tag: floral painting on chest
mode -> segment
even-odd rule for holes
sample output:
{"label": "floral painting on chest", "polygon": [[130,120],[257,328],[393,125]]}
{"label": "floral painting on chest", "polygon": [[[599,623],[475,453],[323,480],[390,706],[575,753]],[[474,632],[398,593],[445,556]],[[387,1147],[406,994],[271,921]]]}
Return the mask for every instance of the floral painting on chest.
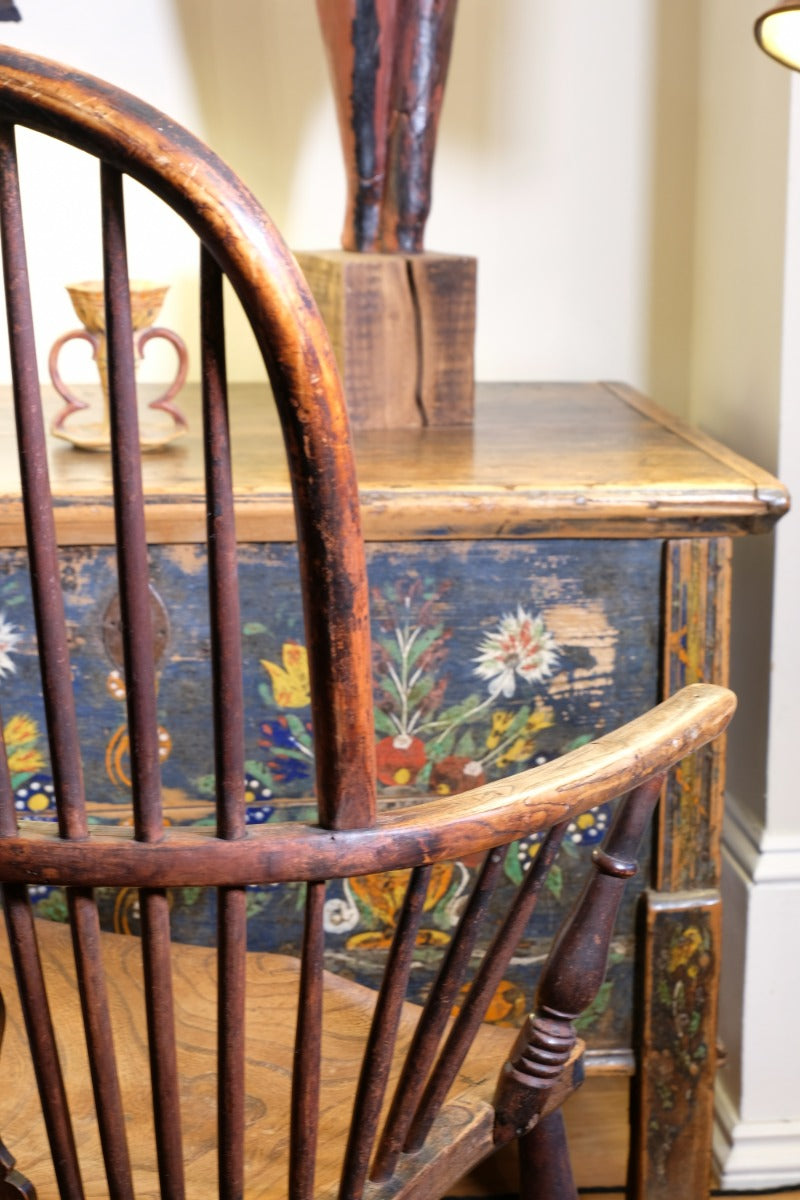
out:
{"label": "floral painting on chest", "polygon": [[[382,806],[396,806],[430,795],[454,794],[555,757],[643,712],[657,700],[661,547],[659,541],[525,541],[381,543],[368,548],[372,625],[377,779]],[[296,552],[289,544],[243,546],[240,577],[246,698],[246,804],[250,824],[313,819],[314,755],[305,635],[296,589]],[[158,648],[158,695],[163,783],[167,815],[174,824],[211,824],[214,771],[211,727],[208,622],[204,604],[205,551],[201,546],[152,547],[152,581],[166,618]],[[64,582],[92,820],[117,824],[131,820],[124,672],[108,633],[108,614],[115,598],[115,565],[109,552],[96,548],[64,551]],[[7,553],[0,578],[0,695],[18,811],[45,818],[53,811],[53,794],[36,663],[34,629],[22,553]],[[326,949],[330,962],[367,984],[379,978],[398,917],[406,882],[402,871],[330,885],[325,911]],[[574,893],[582,864],[607,827],[610,811],[603,805],[570,827],[560,868],[552,873],[549,892],[491,1007],[494,1021],[516,1023],[529,1003],[539,950]],[[479,864],[469,861],[440,864],[435,870],[419,937],[411,998],[422,998],[431,980],[425,963],[449,937]],[[608,982],[586,1022],[589,1039],[601,1047],[627,1040],[632,950],[632,905],[628,905],[617,935]],[[302,897],[299,886],[250,889],[250,942],[255,949],[289,950],[298,943]],[[173,933],[178,940],[211,941],[214,927],[213,897],[188,887],[172,895]],[[515,842],[503,854],[508,890],[499,889],[495,903],[501,908],[539,850],[533,837]],[[138,932],[137,894],[111,891],[101,899],[109,928]],[[64,901],[56,890],[44,889],[37,898],[41,914],[59,917]]]}

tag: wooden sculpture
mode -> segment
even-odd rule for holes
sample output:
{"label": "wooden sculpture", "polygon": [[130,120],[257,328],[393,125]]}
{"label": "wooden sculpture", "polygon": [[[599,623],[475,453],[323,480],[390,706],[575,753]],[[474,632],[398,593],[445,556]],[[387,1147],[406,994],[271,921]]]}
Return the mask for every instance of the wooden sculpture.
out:
{"label": "wooden sculpture", "polygon": [[328,54],[347,175],[348,196],[342,244],[346,250],[422,252],[425,226],[430,207],[433,157],[451,49],[457,0],[316,0]]}
{"label": "wooden sculpture", "polygon": [[329,62],[347,177],[347,200],[341,252],[302,254],[299,259],[328,325],[344,380],[351,420],[357,428],[470,423],[473,399],[476,264],[474,258],[423,252],[425,226],[431,203],[433,158],[455,24],[457,0],[317,0],[318,13]]}

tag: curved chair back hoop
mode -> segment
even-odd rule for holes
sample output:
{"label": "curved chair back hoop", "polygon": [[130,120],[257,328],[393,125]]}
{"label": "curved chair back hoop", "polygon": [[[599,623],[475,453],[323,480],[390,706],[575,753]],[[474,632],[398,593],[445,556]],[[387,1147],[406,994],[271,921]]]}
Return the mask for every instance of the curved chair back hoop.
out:
{"label": "curved chair back hoop", "polygon": [[[222,1200],[275,1197],[404,1200],[439,1195],[499,1145],[520,1138],[527,1200],[574,1200],[559,1108],[582,1081],[582,1047],[575,1025],[602,987],[616,914],[667,771],[723,733],[736,703],[725,687],[692,685],[620,729],[533,770],[459,794],[413,803],[410,796],[377,815],[368,594],[357,487],[342,391],[325,329],[294,260],[255,198],[201,142],[150,107],[102,82],[48,62],[0,49],[0,230],[30,586],[58,824],[18,822],[10,763],[0,736],[0,881],[7,939],[0,938],[0,1034],[15,1082],[0,1098],[0,1198],[33,1196],[6,1145],[20,1155],[20,1170],[34,1178],[41,1199],[208,1195],[214,1159]],[[131,829],[91,825],[73,678],[36,355],[14,131],[16,123],[58,138],[99,158],[116,563],[133,816]],[[180,214],[200,238],[201,374],[216,828],[167,828],[160,771],[155,633],[136,395],[122,175],[133,177]],[[224,339],[223,276],[229,277],[256,334],[280,416],[294,496],[310,680],[319,821],[247,827],[242,631]],[[547,960],[532,1009],[516,1035],[484,1024],[521,940],[525,938],[570,823],[596,806],[619,800],[603,848],[594,852],[585,885]],[[358,887],[391,896],[387,929],[354,935],[370,946],[373,990],[324,971],[331,912],[352,919]],[[249,885],[290,885],[304,919],[295,954],[248,954]],[[173,942],[169,904],[179,888],[205,890],[216,924],[216,950]],[[103,887],[136,902],[141,938],[101,932]],[[29,888],[63,886],[68,927],[35,919]],[[422,1006],[405,1000],[415,965],[429,972]],[[421,924],[432,895],[449,908],[434,929]],[[519,867],[520,840],[528,838],[529,862]]]}
{"label": "curved chair back hoop", "polygon": [[0,48],[0,118],[67,141],[143,184],[185,219],[232,284],[252,326],[268,372],[283,431],[293,486],[306,614],[314,607],[315,619],[307,627],[315,737],[321,749],[317,792],[321,823],[334,829],[368,825],[374,813],[374,780],[368,599],[355,470],[341,382],[325,328],[298,266],[272,221],[246,186],[206,145],[155,108],[100,80],[35,57]]}

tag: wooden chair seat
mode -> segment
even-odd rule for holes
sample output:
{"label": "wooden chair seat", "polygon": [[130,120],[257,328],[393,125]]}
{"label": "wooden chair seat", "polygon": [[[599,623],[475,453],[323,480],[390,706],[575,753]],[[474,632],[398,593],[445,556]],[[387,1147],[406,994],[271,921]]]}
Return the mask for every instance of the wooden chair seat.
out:
{"label": "wooden chair seat", "polygon": [[[300,961],[290,956],[250,952],[247,961],[246,1058],[246,1196],[261,1199],[286,1196],[289,1105]],[[188,1197],[206,1197],[216,1188],[217,1102],[216,1075],[216,958],[214,949],[174,943],[172,953]],[[108,933],[103,935],[103,950],[137,1199],[156,1200],[160,1196],[154,1139],[140,939]],[[423,1152],[412,1157],[404,1174],[429,1191],[434,1170],[439,1185],[446,1187],[492,1150],[493,1098],[499,1064],[507,1057],[516,1033],[511,1029],[483,1026],[451,1092],[448,1105]],[[336,1195],[361,1060],[375,1004],[376,992],[325,971],[320,1123],[323,1130],[317,1173],[317,1196]],[[64,1068],[87,1199],[109,1197],[94,1109],[69,927],[37,920],[37,935]],[[0,1095],[0,1129],[41,1200],[59,1199],[13,974],[6,930],[0,925],[0,989],[8,1001],[2,1051],[3,1076],[14,1083]],[[404,1054],[421,1009],[406,1002],[401,1019],[396,1061]],[[395,1177],[387,1194],[399,1195],[401,1185]]]}

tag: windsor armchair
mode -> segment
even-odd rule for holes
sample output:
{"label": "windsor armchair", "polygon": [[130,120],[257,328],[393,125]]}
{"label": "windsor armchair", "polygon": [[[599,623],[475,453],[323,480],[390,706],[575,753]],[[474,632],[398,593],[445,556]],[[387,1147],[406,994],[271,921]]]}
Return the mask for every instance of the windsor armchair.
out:
{"label": "windsor armchair", "polygon": [[[581,1082],[581,1046],[573,1025],[602,983],[615,912],[666,771],[725,729],[734,699],[725,689],[696,684],[627,726],[542,767],[464,793],[376,811],[368,603],[357,489],[341,389],[325,333],[296,265],[264,212],[235,176],[197,140],[156,111],[103,83],[44,61],[0,50],[0,219],[24,513],[57,815],[55,826],[17,821],[6,754],[0,755],[0,879],[8,938],[0,954],[0,984],[9,1012],[0,1057],[6,1087],[0,1096],[1,1196],[147,1196],[341,1196],[436,1196],[501,1144],[519,1138],[524,1196],[532,1200],[574,1197],[559,1106]],[[113,496],[132,779],[131,828],[95,828],[88,819],[34,343],[13,126],[49,134],[99,158],[111,412]],[[137,423],[122,181],[124,173],[145,185],[182,216],[199,238],[210,644],[216,791],[215,829],[168,829],[162,808],[147,535]],[[293,487],[311,684],[318,822],[256,829],[245,825],[241,640],[224,344],[222,277],[228,277],[254,329],[279,411]],[[572,915],[554,944],[530,1014],[518,1035],[482,1024],[487,1007],[536,905],[570,819],[618,796],[617,814]],[[378,993],[324,971],[323,908],[327,881],[392,871],[408,873],[405,899]],[[481,856],[475,882],[423,1010],[404,1001],[427,889],[438,862]],[[246,953],[247,887],[300,881],[305,887],[304,933],[296,957]],[[538,852],[485,955],[475,955],[476,939],[509,842],[541,833]],[[217,951],[170,943],[169,888],[216,890]],[[101,933],[95,888],[139,888],[142,939]],[[66,888],[67,925],[34,920],[28,889],[46,883]],[[481,961],[464,996],[475,957]]]}

